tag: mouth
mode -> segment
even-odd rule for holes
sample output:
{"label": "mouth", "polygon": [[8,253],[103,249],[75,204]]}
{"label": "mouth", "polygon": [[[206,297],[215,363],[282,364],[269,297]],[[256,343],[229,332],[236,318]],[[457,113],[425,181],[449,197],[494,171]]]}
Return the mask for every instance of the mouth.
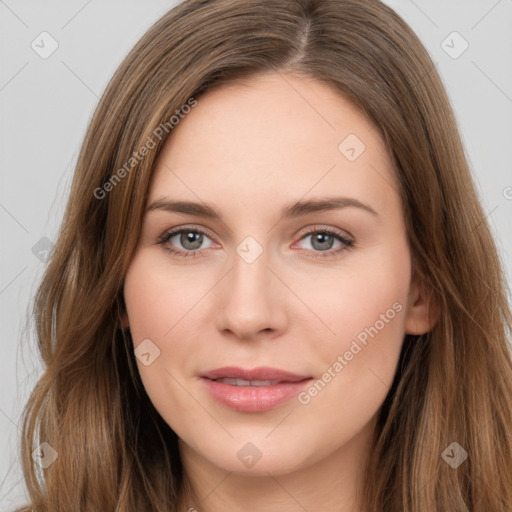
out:
{"label": "mouth", "polygon": [[[284,370],[270,367],[260,367],[252,369],[246,369],[239,367],[230,366],[215,369],[200,375],[211,380],[225,380],[230,379],[233,381],[242,381],[246,383],[244,384],[231,383],[234,385],[272,385],[285,382],[298,382],[311,377],[294,373]],[[247,384],[248,382],[256,384]],[[264,384],[257,384],[263,382]]]}
{"label": "mouth", "polygon": [[213,370],[201,375],[201,379],[211,397],[221,404],[231,409],[242,412],[261,412],[276,408],[295,397],[303,388],[313,380],[311,376],[295,374],[284,370],[266,367],[261,367],[253,369],[245,369],[237,367],[224,367]]}
{"label": "mouth", "polygon": [[259,381],[254,379],[253,381],[240,379],[230,378],[222,378],[220,379],[214,379],[215,382],[219,382],[235,386],[254,386],[256,387],[271,386],[282,383],[281,381],[277,381],[263,380]]}

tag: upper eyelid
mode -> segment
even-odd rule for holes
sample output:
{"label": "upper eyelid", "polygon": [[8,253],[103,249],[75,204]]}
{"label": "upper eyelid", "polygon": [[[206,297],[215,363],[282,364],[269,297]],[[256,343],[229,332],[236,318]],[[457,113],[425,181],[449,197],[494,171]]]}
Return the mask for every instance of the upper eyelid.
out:
{"label": "upper eyelid", "polygon": [[207,229],[200,227],[194,226],[190,226],[184,225],[186,226],[182,226],[165,230],[160,238],[171,237],[183,231],[196,231],[200,233],[204,234],[216,242],[216,237],[211,235]]}

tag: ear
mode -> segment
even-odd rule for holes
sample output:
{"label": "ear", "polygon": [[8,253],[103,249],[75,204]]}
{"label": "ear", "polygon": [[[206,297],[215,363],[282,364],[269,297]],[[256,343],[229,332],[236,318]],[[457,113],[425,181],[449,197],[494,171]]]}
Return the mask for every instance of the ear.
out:
{"label": "ear", "polygon": [[129,327],[129,321],[128,316],[126,311],[125,310],[121,316],[122,324],[122,328],[123,330]]}
{"label": "ear", "polygon": [[440,310],[433,296],[431,288],[427,286],[424,278],[417,274],[411,284],[405,322],[405,330],[406,334],[421,335],[431,330],[437,321],[440,315]]}

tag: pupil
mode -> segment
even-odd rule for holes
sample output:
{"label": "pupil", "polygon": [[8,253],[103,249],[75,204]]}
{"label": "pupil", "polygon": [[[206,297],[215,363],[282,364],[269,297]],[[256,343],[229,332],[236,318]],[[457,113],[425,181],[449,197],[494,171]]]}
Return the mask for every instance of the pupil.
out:
{"label": "pupil", "polygon": [[315,248],[322,249],[329,249],[332,244],[332,239],[331,235],[327,234],[323,234],[319,233],[314,237],[313,242],[313,247],[317,241],[320,245],[320,246]]}
{"label": "pupil", "polygon": [[[202,234],[200,233],[189,232],[187,233],[182,235],[182,238],[184,235],[184,240],[182,240],[182,243],[184,247],[190,249],[190,250],[194,250],[200,247],[202,242]],[[192,244],[192,246],[191,246],[187,244]]]}

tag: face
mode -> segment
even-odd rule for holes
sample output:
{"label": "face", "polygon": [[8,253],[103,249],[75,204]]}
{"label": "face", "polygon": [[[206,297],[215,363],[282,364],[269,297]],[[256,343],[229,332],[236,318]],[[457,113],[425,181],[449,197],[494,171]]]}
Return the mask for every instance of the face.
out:
{"label": "face", "polygon": [[358,458],[370,437],[377,413],[392,382],[405,332],[421,333],[428,329],[423,298],[411,275],[411,261],[397,183],[386,146],[369,120],[353,105],[325,84],[298,76],[269,74],[208,91],[173,131],[158,159],[152,178],[139,244],[123,284],[126,307],[125,325],[130,327],[142,382],[155,408],[179,437],[183,456],[224,470],[251,475],[284,474],[330,459]]}

